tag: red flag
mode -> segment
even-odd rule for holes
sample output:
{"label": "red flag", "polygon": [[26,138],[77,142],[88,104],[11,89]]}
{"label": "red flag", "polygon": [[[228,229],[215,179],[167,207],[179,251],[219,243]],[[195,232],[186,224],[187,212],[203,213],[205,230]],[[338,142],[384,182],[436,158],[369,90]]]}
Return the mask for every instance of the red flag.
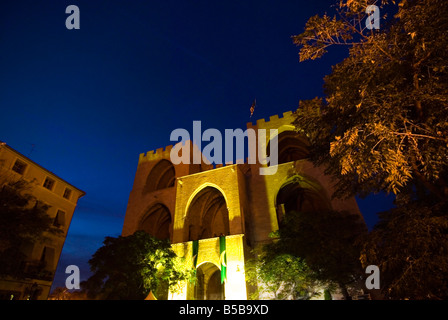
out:
{"label": "red flag", "polygon": [[254,99],[254,101],[251,106],[250,109],[251,114],[250,117],[252,117],[252,115],[253,115],[256,104],[256,99]]}

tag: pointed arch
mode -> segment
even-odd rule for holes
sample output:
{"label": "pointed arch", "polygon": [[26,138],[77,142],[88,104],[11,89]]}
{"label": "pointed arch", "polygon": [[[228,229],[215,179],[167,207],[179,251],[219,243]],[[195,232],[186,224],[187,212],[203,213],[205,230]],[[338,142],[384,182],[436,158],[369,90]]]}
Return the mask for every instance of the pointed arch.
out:
{"label": "pointed arch", "polygon": [[331,209],[331,204],[324,190],[320,184],[307,178],[297,175],[296,175],[289,178],[280,188],[275,199],[275,206],[277,213],[277,220],[280,225],[284,215],[292,211],[307,213],[309,213],[320,210],[327,210]]}
{"label": "pointed arch", "polygon": [[175,178],[175,169],[172,163],[165,159],[163,159],[156,163],[156,165],[152,169],[148,175],[146,181],[145,185],[143,189],[143,193],[147,193],[155,191],[161,189],[172,187],[174,186]]}
{"label": "pointed arch", "polygon": [[[277,135],[277,149],[272,150],[274,152],[278,152],[278,164],[286,163],[292,161],[305,159],[309,157],[309,143],[307,139],[302,135],[292,130],[284,130]],[[272,136],[267,145],[266,153],[269,158],[271,150],[270,145]]]}
{"label": "pointed arch", "polygon": [[184,229],[184,241],[196,240],[216,237],[222,234],[227,235],[229,234],[229,212],[228,212],[226,200],[222,192],[216,188],[211,186],[205,186],[204,188],[200,188],[193,194],[188,203],[186,214],[186,219]]}
{"label": "pointed arch", "polygon": [[194,290],[194,295],[196,300],[223,300],[225,296],[224,292],[225,286],[221,283],[220,279],[221,275],[219,267],[213,263],[209,262],[204,262],[197,267],[197,273],[196,271],[197,279],[196,284]]}
{"label": "pointed arch", "polygon": [[139,224],[138,229],[146,232],[154,237],[158,238],[163,240],[171,238],[171,223],[172,221],[170,212],[166,206],[160,203],[158,203],[151,206],[147,211],[141,220]]}

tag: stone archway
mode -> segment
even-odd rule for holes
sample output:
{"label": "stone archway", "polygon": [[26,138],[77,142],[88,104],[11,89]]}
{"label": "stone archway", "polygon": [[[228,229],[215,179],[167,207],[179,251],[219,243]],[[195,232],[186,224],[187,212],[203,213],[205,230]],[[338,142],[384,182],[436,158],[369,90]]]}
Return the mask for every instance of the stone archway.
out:
{"label": "stone archway", "polygon": [[165,159],[163,159],[158,162],[155,165],[151,170],[147,177],[145,185],[143,189],[144,194],[158,190],[168,188],[174,186],[175,180],[175,169],[172,163]]}
{"label": "stone archway", "polygon": [[224,300],[225,298],[224,290],[225,286],[221,282],[221,276],[220,269],[214,264],[210,262],[206,262],[197,267],[197,279],[195,287],[195,296],[194,294],[196,300]]}
{"label": "stone archway", "polygon": [[279,190],[276,197],[275,202],[277,214],[277,222],[280,224],[285,214],[292,211],[307,213],[319,210],[327,210],[331,209],[331,204],[324,193],[322,188],[319,189],[313,186],[317,183],[308,181],[302,177],[296,176],[291,178],[285,183],[282,186]]}
{"label": "stone archway", "polygon": [[158,203],[150,207],[139,224],[138,229],[146,232],[156,238],[163,240],[170,239],[171,230],[171,215],[167,207],[162,204]]}
{"label": "stone archway", "polygon": [[[278,156],[278,164],[286,163],[292,161],[305,159],[309,157],[309,143],[305,137],[301,135],[294,131],[287,130],[282,132],[278,134],[277,139],[277,150],[272,150],[272,152],[277,152]],[[270,145],[270,139],[266,149],[266,153],[269,158],[271,150]]]}
{"label": "stone archway", "polygon": [[226,201],[222,193],[217,189],[213,187],[207,186],[195,195],[188,208],[186,223],[184,229],[184,241],[200,240],[229,234],[229,215]]}

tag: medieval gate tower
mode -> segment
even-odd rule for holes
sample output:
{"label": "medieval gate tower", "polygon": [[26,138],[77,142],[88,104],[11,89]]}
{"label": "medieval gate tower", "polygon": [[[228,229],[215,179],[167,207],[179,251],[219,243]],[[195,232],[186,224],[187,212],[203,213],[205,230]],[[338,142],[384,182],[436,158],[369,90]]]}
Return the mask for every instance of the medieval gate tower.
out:
{"label": "medieval gate tower", "polygon": [[[341,200],[330,198],[333,191],[331,178],[325,175],[322,168],[315,167],[308,159],[307,142],[305,138],[298,135],[291,124],[294,119],[292,111],[284,113],[282,117],[272,116],[268,122],[261,118],[254,124],[248,123],[246,128],[266,129],[266,140],[264,146],[268,146],[270,140],[269,129],[278,129],[278,167],[276,173],[271,175],[259,175],[260,163],[229,164],[215,167],[205,164],[183,164],[173,165],[170,159],[171,146],[140,155],[132,191],[129,198],[122,234],[128,236],[139,230],[143,230],[160,239],[169,239],[176,254],[192,262],[192,267],[196,267],[198,280],[195,285],[184,284],[179,292],[169,294],[168,299],[219,299],[240,300],[249,299],[250,287],[245,280],[245,264],[252,248],[269,241],[269,233],[278,229],[279,222],[285,213],[291,210],[310,212],[324,208],[343,210],[360,215],[355,199]],[[226,249],[226,280],[221,284],[221,260],[220,239],[225,239]]]}

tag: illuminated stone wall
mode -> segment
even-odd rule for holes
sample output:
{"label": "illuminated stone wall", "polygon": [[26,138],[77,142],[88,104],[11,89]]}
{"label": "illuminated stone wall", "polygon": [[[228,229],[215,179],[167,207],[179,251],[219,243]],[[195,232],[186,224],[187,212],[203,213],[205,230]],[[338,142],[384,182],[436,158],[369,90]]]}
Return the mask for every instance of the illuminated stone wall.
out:
{"label": "illuminated stone wall", "polygon": [[[162,160],[170,160],[170,146],[140,155],[133,188],[130,195],[122,235],[128,235],[144,227],[150,232],[156,233],[159,226],[145,227],[145,222],[152,213],[157,211],[150,209],[162,204],[170,213],[169,237],[176,255],[192,260],[192,240],[199,240],[199,249],[197,267],[209,263],[209,267],[204,268],[206,282],[212,275],[206,273],[220,268],[219,251],[219,233],[226,229],[227,249],[227,279],[224,290],[225,299],[247,299],[251,292],[245,278],[245,265],[248,259],[248,252],[259,245],[270,241],[269,233],[278,229],[279,209],[283,204],[276,203],[279,191],[292,180],[311,194],[318,195],[318,202],[336,210],[344,210],[360,215],[355,199],[344,200],[330,200],[333,189],[330,177],[326,176],[321,168],[317,168],[303,156],[303,139],[294,132],[292,112],[286,112],[281,117],[273,116],[267,121],[261,119],[247,124],[247,128],[260,129],[267,129],[266,141],[261,144],[265,149],[270,140],[269,129],[278,129],[279,149],[290,154],[294,161],[287,161],[289,157],[282,157],[284,163],[278,164],[276,173],[272,175],[259,175],[260,163],[229,164],[215,167],[204,164],[177,164],[172,171],[166,163],[160,164]],[[183,283],[178,286],[179,290],[170,294],[169,299],[195,299],[198,293],[193,285]],[[149,177],[155,177],[151,184],[163,186],[165,181],[169,182],[174,171],[174,179],[172,184],[156,190],[147,187]],[[228,216],[228,221],[223,222],[221,218],[209,218]]]}
{"label": "illuminated stone wall", "polygon": [[[226,300],[243,300],[247,299],[246,281],[244,272],[245,264],[245,243],[244,234],[226,236],[227,273],[227,278],[224,285],[224,295]],[[200,239],[199,242],[197,265],[198,268],[205,263],[212,263],[219,269],[221,269],[219,238]],[[169,294],[169,299],[177,300],[194,299],[194,286],[184,282],[180,284]],[[187,242],[172,244],[173,251],[180,257],[183,257],[193,268],[193,248],[192,241]]]}

